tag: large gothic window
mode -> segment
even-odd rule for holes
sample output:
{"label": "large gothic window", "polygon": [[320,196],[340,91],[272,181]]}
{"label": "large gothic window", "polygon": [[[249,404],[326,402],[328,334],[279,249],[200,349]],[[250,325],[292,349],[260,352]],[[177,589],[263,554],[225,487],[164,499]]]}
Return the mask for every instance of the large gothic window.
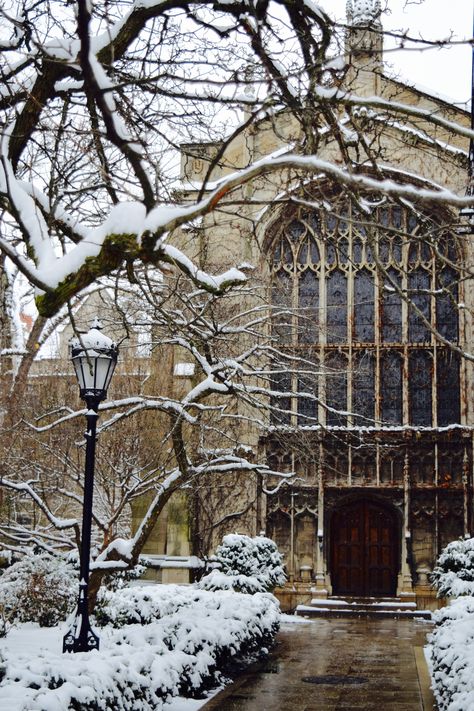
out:
{"label": "large gothic window", "polygon": [[[329,426],[391,426],[410,425],[424,427],[446,426],[460,421],[460,359],[447,342],[456,344],[459,336],[457,304],[460,300],[456,239],[431,219],[420,215],[418,219],[408,209],[380,201],[372,205],[371,214],[364,214],[347,202],[336,203],[330,212],[299,208],[286,223],[280,221],[280,232],[272,246],[271,265],[274,313],[273,332],[282,347],[298,351],[306,361],[311,357],[316,374],[292,375],[284,368],[273,380],[273,388],[289,394],[280,402],[285,412],[280,420],[285,423],[312,424],[317,422]],[[315,399],[291,397],[291,393],[312,393]]]}

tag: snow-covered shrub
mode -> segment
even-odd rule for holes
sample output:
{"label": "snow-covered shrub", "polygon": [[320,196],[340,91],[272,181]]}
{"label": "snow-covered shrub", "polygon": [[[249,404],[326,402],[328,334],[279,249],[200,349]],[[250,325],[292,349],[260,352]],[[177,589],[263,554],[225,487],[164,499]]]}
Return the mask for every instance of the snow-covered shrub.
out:
{"label": "snow-covered shrub", "polygon": [[128,570],[120,571],[108,574],[102,579],[102,584],[107,590],[115,591],[126,587],[130,582],[138,580],[146,571],[146,566],[140,563]]}
{"label": "snow-covered shrub", "polygon": [[431,575],[431,582],[436,589],[438,597],[457,597],[463,595],[474,595],[474,538],[467,539],[459,539],[448,544],[443,550],[438,558],[436,566]]}
{"label": "snow-covered shrub", "polygon": [[97,625],[102,627],[108,625],[115,627],[121,627],[132,624],[150,624],[167,615],[173,614],[186,605],[198,604],[202,596],[201,591],[194,588],[183,588],[173,585],[158,586],[138,586],[131,588],[125,588],[114,591],[103,589],[99,592],[96,607],[94,612]]}
{"label": "snow-covered shrub", "polygon": [[45,553],[26,555],[18,562],[13,564],[0,575],[0,609],[2,616],[8,623],[23,622],[36,622],[45,627],[53,626],[64,619],[73,608],[76,602],[78,586],[77,574],[73,564],[60,557],[53,556]]}
{"label": "snow-covered shrub", "polygon": [[432,684],[439,711],[468,711],[474,708],[474,598],[470,596],[463,596],[453,601],[447,606],[436,612],[434,616],[436,627],[430,638],[430,650],[432,666]]}
{"label": "snow-covered shrub", "polygon": [[433,688],[439,711],[466,711],[474,707],[474,538],[455,540],[446,546],[439,557],[431,579],[439,597],[451,597],[458,598],[434,614],[436,628],[430,638],[431,650]]}
{"label": "snow-covered shrub", "polygon": [[8,711],[27,711],[31,709],[101,711],[146,711],[162,709],[165,700],[175,695],[197,696],[220,680],[222,672],[227,673],[230,664],[271,644],[279,624],[279,608],[274,596],[266,594],[248,595],[224,591],[210,592],[188,587],[156,585],[133,589],[107,593],[111,613],[122,598],[129,601],[122,606],[138,606],[142,620],[153,616],[151,610],[158,610],[162,618],[147,625],[133,624],[116,629],[110,628],[101,632],[101,648],[85,654],[62,655],[61,651],[44,650],[39,654],[4,650],[4,677],[0,684],[0,697],[12,700]]}
{"label": "snow-covered shrub", "polygon": [[274,542],[270,539],[263,536],[251,537],[238,534],[230,534],[223,537],[222,543],[217,549],[213,559],[216,565],[215,569],[201,579],[199,586],[207,590],[214,590],[231,589],[242,592],[250,593],[263,592],[273,590],[276,586],[284,584],[286,578],[283,566],[283,558]]}

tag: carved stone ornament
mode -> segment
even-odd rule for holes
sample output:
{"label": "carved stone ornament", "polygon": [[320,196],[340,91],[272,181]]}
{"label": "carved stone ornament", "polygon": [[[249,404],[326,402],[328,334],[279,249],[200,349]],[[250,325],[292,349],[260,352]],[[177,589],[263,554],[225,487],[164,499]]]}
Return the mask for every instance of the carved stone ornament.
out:
{"label": "carved stone ornament", "polygon": [[364,26],[372,24],[380,25],[380,21],[381,5],[380,0],[347,0],[346,10],[347,14],[347,23],[352,26]]}
{"label": "carved stone ornament", "polygon": [[198,158],[193,158],[192,161],[192,169],[194,174],[198,174],[202,172],[203,168],[203,160]]}

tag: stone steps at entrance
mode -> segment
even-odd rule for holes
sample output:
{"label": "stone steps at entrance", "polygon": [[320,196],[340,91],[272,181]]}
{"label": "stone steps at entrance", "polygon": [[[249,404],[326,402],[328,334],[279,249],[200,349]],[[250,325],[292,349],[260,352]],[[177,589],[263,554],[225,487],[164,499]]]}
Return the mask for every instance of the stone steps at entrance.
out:
{"label": "stone steps at entrance", "polygon": [[310,605],[299,604],[296,608],[296,614],[305,617],[353,617],[388,618],[410,618],[431,619],[431,611],[417,609],[416,602],[406,601],[399,597],[382,598],[370,597],[366,598],[346,597],[331,597],[322,599],[317,598],[312,600]]}

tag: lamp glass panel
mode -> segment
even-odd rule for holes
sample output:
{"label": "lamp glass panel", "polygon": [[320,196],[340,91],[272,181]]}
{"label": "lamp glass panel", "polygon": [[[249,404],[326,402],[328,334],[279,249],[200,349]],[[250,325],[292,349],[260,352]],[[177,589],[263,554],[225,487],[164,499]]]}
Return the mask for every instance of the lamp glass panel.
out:
{"label": "lamp glass panel", "polygon": [[102,390],[106,390],[110,379],[109,375],[111,362],[111,358],[102,356],[96,358],[96,388]]}
{"label": "lamp glass panel", "polygon": [[115,370],[116,363],[116,359],[114,358],[110,358],[109,361],[108,371],[106,379],[105,388],[107,390],[114,372]]}
{"label": "lamp glass panel", "polygon": [[76,357],[77,358],[73,358],[73,363],[75,370],[80,389],[84,389],[85,387],[84,376],[82,365],[82,361],[81,359]]}
{"label": "lamp glass panel", "polygon": [[97,387],[95,383],[96,381],[96,358],[92,357],[86,358],[85,356],[81,358],[83,371],[84,375],[84,385],[85,389],[93,389]]}

